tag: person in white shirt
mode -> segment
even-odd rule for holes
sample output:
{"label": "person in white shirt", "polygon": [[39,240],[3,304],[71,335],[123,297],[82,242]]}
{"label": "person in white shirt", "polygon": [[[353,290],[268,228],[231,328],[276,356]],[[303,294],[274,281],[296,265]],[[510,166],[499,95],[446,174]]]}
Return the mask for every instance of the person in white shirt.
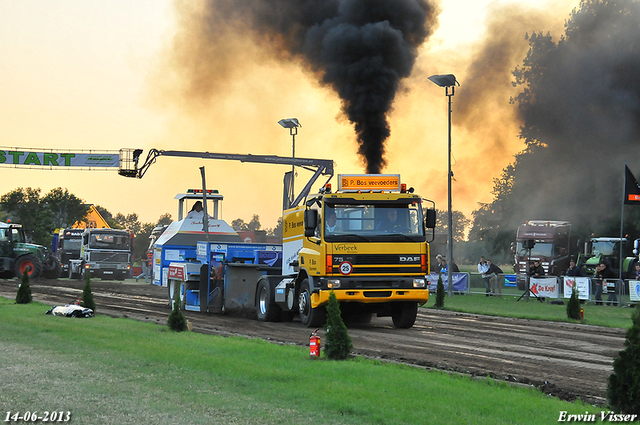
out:
{"label": "person in white shirt", "polygon": [[482,276],[483,281],[484,281],[486,292],[486,296],[490,296],[491,294],[491,290],[490,281],[491,277],[487,274],[489,270],[489,265],[486,261],[484,256],[480,256],[480,261],[478,264],[478,271]]}

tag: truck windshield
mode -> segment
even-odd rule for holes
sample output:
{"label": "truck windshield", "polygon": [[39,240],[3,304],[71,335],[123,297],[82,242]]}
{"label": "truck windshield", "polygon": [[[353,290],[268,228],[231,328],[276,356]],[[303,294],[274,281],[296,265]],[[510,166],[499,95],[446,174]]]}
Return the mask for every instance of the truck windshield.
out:
{"label": "truck windshield", "polygon": [[91,235],[89,244],[91,248],[100,249],[125,250],[129,250],[129,243],[130,239],[127,234],[119,234],[97,233],[92,233]]}
{"label": "truck windshield", "polygon": [[81,238],[77,238],[75,239],[64,239],[63,242],[63,248],[67,250],[80,250],[82,245],[82,240]]}
{"label": "truck windshield", "polygon": [[[532,248],[530,253],[531,257],[554,257],[553,250],[553,243],[549,243],[537,242],[533,248]],[[518,241],[517,247],[519,255],[527,255],[529,254],[528,250],[523,248],[521,241]]]}
{"label": "truck windshield", "polygon": [[334,242],[357,241],[393,241],[420,242],[425,240],[421,205],[418,201],[410,203],[329,204],[325,204],[324,213],[324,234],[325,240]]}
{"label": "truck windshield", "polygon": [[592,245],[592,251],[593,255],[599,255],[610,256],[614,254],[619,252],[619,246],[617,242],[605,241],[594,241]]}

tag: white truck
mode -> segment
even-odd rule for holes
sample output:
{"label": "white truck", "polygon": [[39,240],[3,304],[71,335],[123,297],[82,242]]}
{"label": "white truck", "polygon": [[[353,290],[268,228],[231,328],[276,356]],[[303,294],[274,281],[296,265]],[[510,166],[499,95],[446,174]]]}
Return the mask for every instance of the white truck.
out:
{"label": "white truck", "polygon": [[105,279],[123,280],[130,277],[133,251],[133,234],[126,230],[104,228],[100,229],[89,228],[83,232],[80,259],[70,260],[69,265],[69,278],[84,278],[86,273],[90,273],[91,277],[98,277]]}

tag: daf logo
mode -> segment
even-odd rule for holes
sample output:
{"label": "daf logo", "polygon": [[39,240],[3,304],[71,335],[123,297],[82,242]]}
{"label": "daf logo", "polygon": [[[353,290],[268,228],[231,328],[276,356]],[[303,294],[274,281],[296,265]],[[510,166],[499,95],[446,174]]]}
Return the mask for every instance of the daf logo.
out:
{"label": "daf logo", "polygon": [[416,262],[420,260],[420,257],[418,256],[400,256],[399,261],[402,262]]}

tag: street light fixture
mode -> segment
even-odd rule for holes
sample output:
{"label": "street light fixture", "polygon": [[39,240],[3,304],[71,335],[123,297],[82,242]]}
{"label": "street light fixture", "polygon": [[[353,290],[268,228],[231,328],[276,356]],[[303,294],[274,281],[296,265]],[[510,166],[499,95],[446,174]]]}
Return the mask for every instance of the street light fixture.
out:
{"label": "street light fixture", "polygon": [[[297,118],[289,118],[285,119],[281,119],[278,123],[283,127],[289,129],[290,134],[292,137],[292,158],[295,158],[295,137],[297,134],[297,130],[301,125]],[[290,205],[293,203],[295,191],[294,188],[295,166],[296,165],[292,165],[291,178],[290,188],[288,194],[289,200],[288,204]]]}
{"label": "street light fixture", "polygon": [[445,94],[448,98],[448,270],[447,274],[448,282],[448,296],[453,297],[452,265],[453,263],[453,242],[452,219],[452,183],[451,156],[451,124],[452,102],[452,97],[455,92],[455,85],[460,85],[453,74],[447,74],[443,75],[434,75],[427,78],[437,85],[445,88]]}

